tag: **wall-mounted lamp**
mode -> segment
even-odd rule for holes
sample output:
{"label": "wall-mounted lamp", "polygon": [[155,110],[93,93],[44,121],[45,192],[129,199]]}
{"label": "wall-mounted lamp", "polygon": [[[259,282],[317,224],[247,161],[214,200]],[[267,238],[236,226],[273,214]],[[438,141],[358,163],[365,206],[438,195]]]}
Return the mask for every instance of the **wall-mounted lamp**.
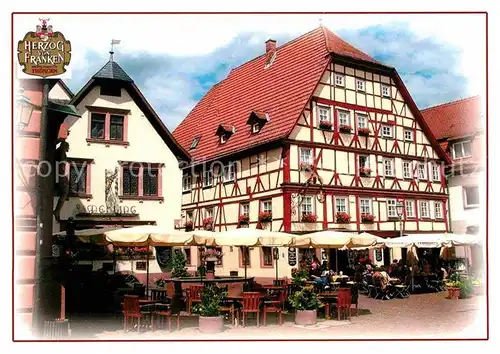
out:
{"label": "wall-mounted lamp", "polygon": [[20,89],[18,94],[16,98],[17,119],[18,129],[20,131],[24,130],[29,124],[31,120],[33,111],[36,106],[30,102],[30,98],[23,95],[24,90]]}

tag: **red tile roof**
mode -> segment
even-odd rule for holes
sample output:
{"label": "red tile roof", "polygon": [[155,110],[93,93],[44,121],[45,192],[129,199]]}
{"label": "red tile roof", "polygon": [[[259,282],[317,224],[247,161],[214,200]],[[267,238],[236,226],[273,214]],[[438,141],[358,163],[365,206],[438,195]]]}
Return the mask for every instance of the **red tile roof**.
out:
{"label": "red tile roof", "polygon": [[[481,129],[481,120],[480,122],[481,107],[480,96],[475,96],[434,106],[421,110],[422,115],[433,133],[438,140],[459,138],[474,134]],[[443,147],[446,151],[447,143]]]}

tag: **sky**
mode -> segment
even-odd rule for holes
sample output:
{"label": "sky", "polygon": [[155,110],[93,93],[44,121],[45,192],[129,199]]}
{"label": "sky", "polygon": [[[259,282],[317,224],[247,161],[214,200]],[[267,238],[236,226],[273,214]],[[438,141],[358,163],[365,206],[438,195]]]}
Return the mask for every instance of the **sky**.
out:
{"label": "sky", "polygon": [[[226,77],[231,69],[262,54],[265,48],[265,41],[270,38],[277,40],[279,46],[323,24],[346,41],[378,60],[396,68],[418,106],[422,108],[474,95],[485,95],[485,15],[462,14],[446,15],[349,15],[343,14],[281,15],[59,15],[49,16],[55,30],[61,31],[72,44],[71,79],[64,80],[75,94],[109,59],[110,40],[114,38],[122,41],[115,48],[114,59],[131,77],[170,130],[174,129],[212,86]],[[37,25],[39,16],[17,15],[14,19],[14,36],[18,39]]]}

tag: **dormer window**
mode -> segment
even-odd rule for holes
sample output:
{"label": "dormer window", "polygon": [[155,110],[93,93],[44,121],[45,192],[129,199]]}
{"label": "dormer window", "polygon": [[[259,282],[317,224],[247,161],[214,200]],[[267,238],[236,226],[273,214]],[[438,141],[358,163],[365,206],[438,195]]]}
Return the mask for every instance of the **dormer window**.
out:
{"label": "dormer window", "polygon": [[253,124],[252,127],[252,133],[257,133],[259,132],[261,128],[261,124],[257,122]]}
{"label": "dormer window", "polygon": [[224,144],[227,142],[231,135],[235,133],[235,129],[234,126],[225,125],[220,123],[216,132],[216,135],[218,135],[220,140],[220,144]]}
{"label": "dormer window", "polygon": [[200,138],[200,136],[196,136],[193,141],[190,147],[190,150],[195,149],[197,146],[199,142]]}
{"label": "dormer window", "polygon": [[228,134],[222,134],[220,137],[220,143],[222,144],[226,143],[229,137],[228,138]]}
{"label": "dormer window", "polygon": [[269,120],[269,114],[261,111],[252,111],[248,120],[247,119],[247,124],[251,125],[251,130],[252,134],[258,133]]}

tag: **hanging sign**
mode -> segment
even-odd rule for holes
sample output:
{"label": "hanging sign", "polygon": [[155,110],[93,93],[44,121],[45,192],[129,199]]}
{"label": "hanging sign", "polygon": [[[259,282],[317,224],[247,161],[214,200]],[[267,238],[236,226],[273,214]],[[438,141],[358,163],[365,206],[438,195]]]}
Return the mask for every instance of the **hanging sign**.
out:
{"label": "hanging sign", "polygon": [[296,248],[288,248],[288,262],[289,266],[296,266],[297,264],[297,252]]}
{"label": "hanging sign", "polygon": [[382,251],[380,249],[376,249],[375,251],[375,255],[376,261],[381,262],[382,260]]}

